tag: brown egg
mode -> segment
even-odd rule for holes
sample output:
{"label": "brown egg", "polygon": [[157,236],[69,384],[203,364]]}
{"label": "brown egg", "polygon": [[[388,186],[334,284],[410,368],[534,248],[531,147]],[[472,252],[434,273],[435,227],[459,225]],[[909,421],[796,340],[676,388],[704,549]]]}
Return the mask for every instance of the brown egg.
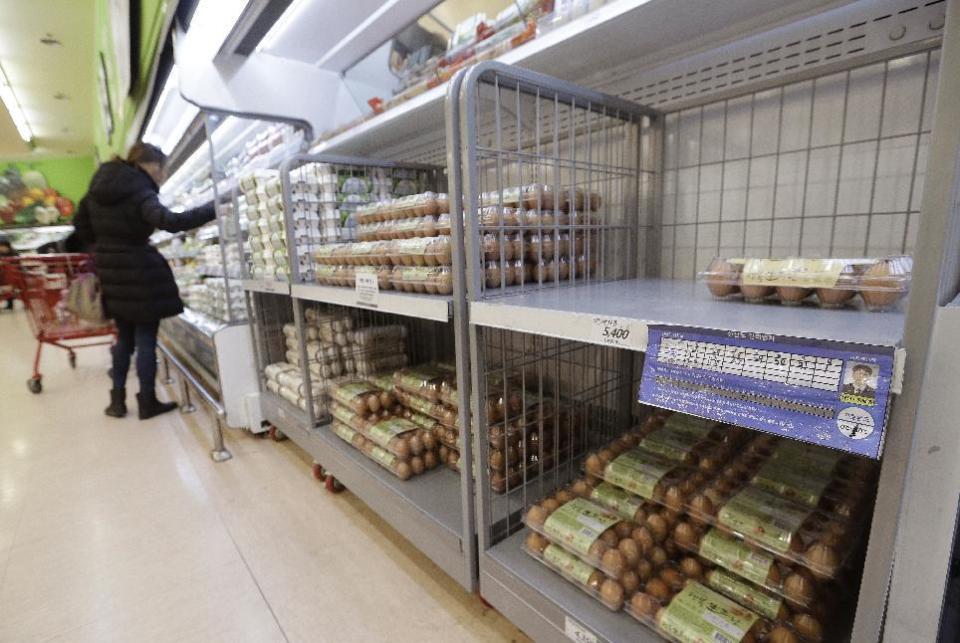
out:
{"label": "brown egg", "polygon": [[616,548],[618,544],[620,539],[616,532],[614,528],[609,528],[602,533],[600,537],[603,542],[609,547]]}
{"label": "brown egg", "polygon": [[695,549],[699,541],[699,534],[692,524],[685,522],[680,522],[674,530],[673,537],[680,546],[686,549]]}
{"label": "brown egg", "polygon": [[812,293],[812,289],[792,286],[781,286],[776,289],[781,301],[785,305],[798,305]]}
{"label": "brown egg", "polygon": [[632,531],[633,527],[629,522],[625,521],[621,521],[614,525],[615,534],[617,534],[618,538],[622,539],[630,536]]}
{"label": "brown egg", "polygon": [[745,285],[741,283],[740,289],[744,297],[745,301],[754,303],[763,301],[774,292],[774,288],[770,286],[758,285]]}
{"label": "brown egg", "polygon": [[743,268],[743,264],[737,264],[729,262],[721,258],[715,258],[708,267],[706,273],[706,283],[709,290],[712,295],[719,298],[726,297],[739,291],[738,285],[740,274]]}
{"label": "brown egg", "polygon": [[618,549],[623,556],[627,567],[632,568],[636,566],[640,559],[641,555],[639,545],[631,538],[628,537],[621,540],[618,545]]}
{"label": "brown egg", "polygon": [[609,549],[601,556],[601,567],[611,576],[618,579],[622,574],[626,565],[624,556],[619,549]]}
{"label": "brown egg", "polygon": [[823,637],[823,629],[821,623],[811,615],[802,613],[798,613],[793,616],[792,623],[797,632],[803,637],[812,641],[820,641]]}
{"label": "brown egg", "polygon": [[616,611],[622,607],[624,599],[624,588],[620,583],[612,579],[608,579],[603,582],[600,592],[602,600],[606,606]]}
{"label": "brown egg", "polygon": [[604,465],[604,466],[614,459],[614,454],[608,449],[604,448],[599,451],[597,455],[600,460]]}
{"label": "brown egg", "polygon": [[646,524],[656,542],[662,542],[667,536],[669,529],[667,521],[660,514],[653,514],[647,517]]}
{"label": "brown egg", "polygon": [[654,547],[650,554],[649,558],[654,567],[659,567],[665,564],[668,560],[668,556],[665,550],[661,547]]}
{"label": "brown egg", "polygon": [[636,571],[641,581],[646,581],[653,575],[653,567],[649,560],[641,559],[636,566]]}
{"label": "brown egg", "polygon": [[582,497],[587,497],[592,493],[592,487],[583,479],[579,479],[573,483],[572,488],[573,493],[577,496]]}
{"label": "brown egg", "polygon": [[571,491],[564,489],[560,489],[555,495],[555,499],[562,505],[574,499],[574,495]]}
{"label": "brown egg", "polygon": [[425,467],[429,470],[435,469],[438,464],[438,460],[437,455],[433,450],[426,452],[423,457]]}
{"label": "brown egg", "polygon": [[654,597],[650,594],[643,592],[639,592],[634,595],[631,600],[631,608],[634,614],[642,618],[652,618],[661,605],[659,600]]}
{"label": "brown egg", "polygon": [[821,542],[816,542],[808,548],[804,554],[804,557],[811,567],[811,572],[818,578],[823,579],[827,579],[831,578],[835,575],[840,562],[837,552],[831,547]]}
{"label": "brown egg", "polygon": [[423,460],[420,456],[415,456],[410,459],[410,467],[414,475],[419,475],[423,473],[425,469],[425,465]]}
{"label": "brown egg", "polygon": [[662,603],[668,601],[672,595],[672,593],[668,585],[661,578],[655,578],[650,580],[645,584],[644,589],[645,592]]}
{"label": "brown egg", "polygon": [[403,460],[408,460],[411,452],[410,445],[408,441],[403,439],[399,439],[394,446],[393,450],[397,457]]}
{"label": "brown egg", "polygon": [[541,503],[545,511],[550,515],[560,507],[560,503],[553,498],[548,498]]}
{"label": "brown egg", "polygon": [[879,260],[865,271],[860,280],[860,293],[867,307],[872,310],[877,310],[891,307],[905,294],[910,273],[912,269],[912,260],[905,257],[896,257]]}
{"label": "brown egg", "polygon": [[601,540],[596,540],[590,547],[587,552],[589,557],[593,560],[600,560],[609,548],[608,545]]}
{"label": "brown egg", "polygon": [[602,477],[605,465],[599,458],[598,454],[590,454],[585,461],[585,470],[591,474],[598,477]]}
{"label": "brown egg", "polygon": [[695,580],[699,580],[702,577],[703,573],[702,565],[693,557],[685,557],[680,562],[680,568],[682,573],[687,577]]}
{"label": "brown egg", "polygon": [[550,544],[548,540],[538,533],[530,530],[525,542],[527,549],[538,556],[542,555],[546,547]]}
{"label": "brown egg", "polygon": [[415,435],[409,439],[408,444],[409,442],[410,452],[414,455],[419,455],[423,453],[424,449],[424,445],[423,441],[419,436]]}
{"label": "brown egg", "polygon": [[675,511],[679,511],[683,509],[686,499],[684,492],[679,486],[672,486],[667,489],[664,498],[664,502],[667,507]]}
{"label": "brown egg", "polygon": [[783,626],[775,626],[769,633],[764,643],[799,643],[799,640],[791,630]]}
{"label": "brown egg", "polygon": [[786,576],[783,582],[783,590],[786,597],[792,603],[796,605],[803,606],[809,605],[815,599],[816,589],[814,582],[802,574],[794,572]]}
{"label": "brown egg", "polygon": [[640,579],[636,571],[632,570],[627,570],[622,574],[620,581],[626,594],[628,595],[632,595],[639,589]]}
{"label": "brown egg", "polygon": [[424,448],[427,452],[431,452],[436,451],[437,447],[437,441],[433,434],[425,431],[422,435],[421,438]]}
{"label": "brown egg", "polygon": [[411,467],[408,463],[404,462],[400,462],[396,468],[396,475],[402,480],[408,480],[413,473]]}
{"label": "brown egg", "polygon": [[528,511],[525,518],[526,523],[531,526],[537,528],[542,528],[543,525],[549,514],[541,505],[532,505]]}
{"label": "brown egg", "polygon": [[587,586],[597,592],[600,592],[601,587],[603,583],[607,578],[603,573],[598,571],[594,571],[588,578],[587,582]]}
{"label": "brown egg", "polygon": [[677,591],[683,587],[685,579],[684,575],[676,569],[668,567],[660,571],[659,578],[662,580],[675,591]]}
{"label": "brown egg", "polygon": [[705,494],[698,494],[691,497],[689,504],[689,511],[691,516],[700,524],[714,515],[714,504]]}
{"label": "brown egg", "polygon": [[645,526],[639,526],[634,529],[631,534],[631,538],[636,541],[641,551],[641,555],[646,555],[655,545],[655,541],[649,529]]}
{"label": "brown egg", "polygon": [[767,577],[767,582],[772,586],[779,586],[781,581],[781,575],[778,566],[774,564],[770,566],[770,568]]}

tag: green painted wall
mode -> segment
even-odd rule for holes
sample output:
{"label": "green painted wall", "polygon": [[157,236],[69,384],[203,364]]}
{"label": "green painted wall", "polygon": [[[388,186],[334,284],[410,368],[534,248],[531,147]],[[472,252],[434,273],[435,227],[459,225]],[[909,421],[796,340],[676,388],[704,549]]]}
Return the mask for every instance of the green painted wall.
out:
{"label": "green painted wall", "polygon": [[118,77],[111,34],[111,19],[108,0],[96,0],[96,56],[94,62],[96,70],[100,64],[99,56],[102,52],[105,59],[113,117],[114,129],[112,136],[108,138],[106,126],[102,119],[99,98],[95,96],[95,116],[97,123],[95,146],[98,157],[104,161],[116,154],[124,154],[129,130],[133,126],[136,113],[146,95],[153,62],[160,43],[160,36],[169,11],[173,11],[177,3],[173,0],[140,0],[140,21],[139,76],[130,80],[134,91],[128,96],[119,96]]}
{"label": "green painted wall", "polygon": [[48,185],[56,190],[62,195],[76,202],[86,193],[91,178],[96,168],[94,158],[90,156],[84,157],[54,158],[25,162],[13,162],[0,164],[0,172],[11,166],[17,167],[21,173],[30,170],[35,170],[40,172],[46,177]]}

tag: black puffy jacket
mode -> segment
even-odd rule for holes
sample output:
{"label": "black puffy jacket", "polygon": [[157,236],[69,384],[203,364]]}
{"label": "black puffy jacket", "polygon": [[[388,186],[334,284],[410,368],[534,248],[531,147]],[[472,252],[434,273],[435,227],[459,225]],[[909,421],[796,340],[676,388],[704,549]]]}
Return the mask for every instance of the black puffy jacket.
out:
{"label": "black puffy jacket", "polygon": [[93,248],[95,262],[101,283],[105,311],[108,317],[131,322],[148,322],[176,315],[183,311],[183,305],[171,270],[165,259],[148,241],[155,229],[177,232],[192,229],[214,219],[215,213],[212,204],[181,213],[173,213],[158,201],[158,187],[149,175],[137,167],[118,159],[102,164],[94,176],[87,194],[80,201],[74,223],[77,232],[84,244]]}

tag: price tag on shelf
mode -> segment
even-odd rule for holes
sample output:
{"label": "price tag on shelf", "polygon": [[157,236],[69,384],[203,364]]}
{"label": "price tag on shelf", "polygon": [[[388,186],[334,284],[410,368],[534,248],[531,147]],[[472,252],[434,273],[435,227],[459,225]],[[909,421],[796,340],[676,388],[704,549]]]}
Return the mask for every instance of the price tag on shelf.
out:
{"label": "price tag on shelf", "polygon": [[379,290],[379,286],[377,274],[373,272],[364,272],[358,271],[355,276],[355,283],[356,303],[359,305],[376,308],[378,306]]}
{"label": "price tag on shelf", "polygon": [[284,282],[265,280],[262,283],[263,290],[264,292],[276,294],[286,290],[285,288],[286,284]]}
{"label": "price tag on shelf", "polygon": [[646,339],[644,329],[640,328],[633,321],[623,318],[594,316],[592,322],[591,337],[596,343],[634,350],[643,350]]}
{"label": "price tag on shelf", "polygon": [[569,639],[578,643],[598,643],[598,637],[583,626],[568,616],[565,616],[565,634]]}
{"label": "price tag on shelf", "polygon": [[816,340],[806,340],[761,333],[746,333],[651,325],[638,398],[643,403],[804,441],[878,459],[882,450],[894,368],[894,348]]}

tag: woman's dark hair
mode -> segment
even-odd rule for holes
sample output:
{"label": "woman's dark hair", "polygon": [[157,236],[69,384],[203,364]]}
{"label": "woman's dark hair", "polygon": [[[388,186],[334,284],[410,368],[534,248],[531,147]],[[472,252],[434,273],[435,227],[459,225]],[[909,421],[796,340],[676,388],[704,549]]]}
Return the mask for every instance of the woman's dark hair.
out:
{"label": "woman's dark hair", "polygon": [[129,164],[138,165],[148,163],[157,163],[162,166],[166,163],[166,156],[160,148],[151,144],[142,142],[138,142],[131,147],[128,153],[126,160]]}

